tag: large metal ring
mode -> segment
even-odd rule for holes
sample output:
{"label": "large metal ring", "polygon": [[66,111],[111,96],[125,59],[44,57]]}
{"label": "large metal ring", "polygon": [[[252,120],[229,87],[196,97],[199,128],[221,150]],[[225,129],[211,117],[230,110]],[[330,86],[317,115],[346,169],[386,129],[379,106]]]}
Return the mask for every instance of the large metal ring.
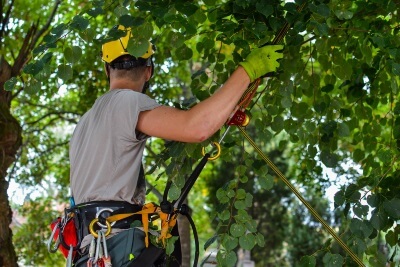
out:
{"label": "large metal ring", "polygon": [[[217,142],[213,142],[213,146],[217,149],[217,152],[213,155],[212,155],[207,159],[210,160],[215,160],[219,158],[221,153],[221,147],[219,143]],[[205,156],[206,152],[205,154],[205,149],[203,146],[202,151],[202,155]]]}
{"label": "large metal ring", "polygon": [[[96,224],[99,220],[100,219],[96,218],[92,220],[89,226],[89,229],[90,233],[95,237],[93,238],[97,238],[98,236],[97,232],[93,229],[95,222]],[[105,233],[103,234],[106,236],[108,236],[111,232],[112,228],[110,223],[106,220],[106,225],[107,229]]]}
{"label": "large metal ring", "polygon": [[[111,213],[114,211],[110,208],[104,208],[100,210],[96,213],[95,218],[99,218],[100,214],[106,211],[109,211]],[[97,221],[97,225],[98,225],[103,228],[107,228],[107,226],[103,224],[99,221],[98,223]],[[111,227],[115,225],[114,224],[117,222],[115,221],[111,223]]]}

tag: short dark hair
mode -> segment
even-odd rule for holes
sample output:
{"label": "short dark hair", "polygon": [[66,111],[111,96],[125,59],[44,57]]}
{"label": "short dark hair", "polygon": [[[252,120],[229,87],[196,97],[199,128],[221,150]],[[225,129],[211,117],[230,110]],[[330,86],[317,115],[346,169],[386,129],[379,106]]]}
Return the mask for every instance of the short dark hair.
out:
{"label": "short dark hair", "polygon": [[138,67],[143,67],[147,65],[148,65],[148,61],[152,59],[148,58],[148,59],[141,58],[137,58],[133,56],[129,55],[124,55],[117,58],[109,64],[111,68],[116,69],[130,69]]}

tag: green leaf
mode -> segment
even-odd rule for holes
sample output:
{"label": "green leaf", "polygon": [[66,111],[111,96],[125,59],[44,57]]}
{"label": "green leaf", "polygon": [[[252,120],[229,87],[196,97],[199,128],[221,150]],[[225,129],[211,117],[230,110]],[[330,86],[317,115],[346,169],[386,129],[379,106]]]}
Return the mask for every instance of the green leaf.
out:
{"label": "green leaf", "polygon": [[70,25],[70,27],[76,30],[81,31],[85,30],[89,25],[89,20],[80,15],[76,15],[73,19]]}
{"label": "green leaf", "polygon": [[316,28],[318,29],[317,34],[321,36],[328,36],[329,34],[329,28],[327,24],[323,23],[318,23]]}
{"label": "green leaf", "polygon": [[328,252],[328,253],[325,254],[323,258],[324,267],[341,267],[343,264],[343,257],[339,254],[332,254]]}
{"label": "green leaf", "polygon": [[125,7],[121,6],[119,6],[114,9],[114,13],[117,17],[121,17],[121,16],[129,14],[129,10]]}
{"label": "green leaf", "polygon": [[66,47],[64,50],[64,55],[66,60],[70,63],[75,63],[79,61],[82,55],[82,50],[80,47],[76,46],[71,46],[73,47]]}
{"label": "green leaf", "polygon": [[246,193],[245,203],[247,207],[251,207],[253,203],[253,195],[249,193]]}
{"label": "green leaf", "polygon": [[244,235],[239,238],[239,243],[240,247],[246,250],[252,250],[254,247],[256,243],[256,241],[254,235],[249,233],[249,234]]}
{"label": "green leaf", "polygon": [[202,10],[203,9],[198,9],[195,13],[194,15],[193,13],[193,17],[196,22],[200,24],[205,22],[207,18],[207,17]]}
{"label": "green leaf", "polygon": [[262,189],[266,190],[270,190],[273,187],[274,183],[274,179],[272,175],[267,174],[259,177],[258,176],[258,181]]}
{"label": "green leaf", "polygon": [[254,219],[250,219],[245,222],[245,225],[248,231],[252,233],[256,233],[257,231],[257,221],[253,220]]}
{"label": "green leaf", "polygon": [[371,217],[371,225],[377,230],[381,230],[385,228],[387,221],[387,215],[383,214],[383,212],[378,212],[380,213],[373,213]]}
{"label": "green leaf", "polygon": [[184,4],[181,4],[175,5],[176,10],[181,13],[182,13],[187,16],[191,16],[192,15],[197,11],[199,7],[192,3],[188,2]]}
{"label": "green leaf", "polygon": [[345,198],[344,192],[341,190],[337,192],[334,197],[334,201],[335,207],[339,207],[343,205],[344,204],[346,199]]}
{"label": "green leaf", "polygon": [[142,38],[130,38],[128,42],[127,51],[128,51],[130,55],[132,55],[136,57],[140,57],[144,55],[146,52],[149,46],[149,42],[148,39]]}
{"label": "green leaf", "polygon": [[331,168],[336,167],[338,163],[338,156],[325,149],[324,149],[321,151],[320,158],[322,162],[326,167]]}
{"label": "green leaf", "polygon": [[235,252],[234,251],[230,251],[229,254],[228,252],[225,258],[225,263],[227,267],[234,267],[236,264],[237,260],[237,256]]}
{"label": "green leaf", "polygon": [[55,27],[51,30],[51,33],[56,39],[60,37],[64,34],[65,30],[67,30],[68,26],[67,24],[61,23]]}
{"label": "green leaf", "polygon": [[203,0],[204,4],[208,6],[214,6],[216,4],[216,0]]}
{"label": "green leaf", "polygon": [[59,66],[57,72],[59,78],[66,82],[71,79],[72,79],[73,75],[72,66],[63,64]]}
{"label": "green leaf", "polygon": [[238,244],[238,239],[234,237],[227,234],[224,234],[223,238],[222,239],[222,246],[228,251],[232,250],[236,248]]}
{"label": "green leaf", "polygon": [[79,35],[85,42],[89,43],[92,43],[96,33],[95,32],[92,28],[88,28],[84,30],[80,32],[79,31]]}
{"label": "green leaf", "polygon": [[390,230],[390,232],[389,230],[385,236],[385,239],[388,244],[392,247],[396,246],[396,245],[398,241],[398,234],[396,233],[392,230]]}
{"label": "green leaf", "polygon": [[265,239],[263,235],[261,233],[257,233],[255,238],[256,240],[257,245],[261,247],[264,247],[265,245]]}
{"label": "green leaf", "polygon": [[234,206],[236,209],[241,210],[246,209],[247,206],[245,201],[241,200],[237,200],[236,202],[235,200]]}
{"label": "green leaf", "polygon": [[37,94],[41,88],[41,82],[33,79],[25,86],[24,90],[27,94],[32,95]]}
{"label": "green leaf", "polygon": [[282,117],[280,116],[276,116],[273,121],[271,125],[271,129],[277,133],[281,132],[283,130],[284,126],[284,121]]}
{"label": "green leaf", "polygon": [[392,66],[392,73],[395,75],[400,76],[400,63],[393,63]]}
{"label": "green leaf", "polygon": [[176,32],[172,31],[168,34],[167,38],[167,42],[174,45],[174,47],[179,47],[183,45],[185,40],[185,38],[183,34],[179,32]]}
{"label": "green leaf", "polygon": [[261,1],[259,2],[257,2],[256,7],[257,12],[258,12],[262,14],[267,18],[273,14],[274,10],[273,6],[268,4],[267,2]]}
{"label": "green leaf", "polygon": [[346,10],[335,10],[335,15],[336,15],[338,19],[343,20],[349,20],[353,17],[354,13],[350,11]]}
{"label": "green leaf", "polygon": [[301,257],[300,263],[299,267],[315,267],[316,265],[316,258],[313,256],[307,256],[309,255]]}
{"label": "green leaf", "polygon": [[246,191],[243,189],[238,189],[236,193],[236,198],[239,199],[245,199],[246,197]]}
{"label": "green leaf", "polygon": [[394,219],[400,219],[400,199],[396,198],[394,198],[390,200],[383,203],[383,207],[387,214]]}
{"label": "green leaf", "polygon": [[[139,34],[136,35],[139,36],[143,38],[144,39],[149,40],[153,37],[153,33],[154,29],[151,23],[146,22],[144,23],[138,27],[136,28],[139,30]],[[134,32],[133,30],[132,32]]]}
{"label": "green leaf", "polygon": [[213,244],[218,238],[217,234],[216,236],[215,234],[214,236],[207,240],[204,245],[204,250],[208,250],[206,249]]}
{"label": "green leaf", "polygon": [[392,157],[391,151],[389,150],[380,150],[377,154],[377,155],[379,159],[380,160],[384,163],[389,163],[391,161]]}
{"label": "green leaf", "polygon": [[351,221],[350,225],[350,229],[353,234],[361,238],[366,238],[372,234],[373,228],[369,222],[367,221],[363,221],[359,219],[355,218],[354,217]]}
{"label": "green leaf", "polygon": [[178,199],[181,193],[181,189],[179,188],[174,184],[173,183],[168,192],[168,198],[172,200],[174,200]]}
{"label": "green leaf", "polygon": [[317,6],[316,11],[318,14],[326,18],[328,18],[330,15],[330,10],[328,6],[324,4],[321,4]]}
{"label": "green leaf", "polygon": [[230,232],[233,237],[239,237],[244,235],[246,230],[246,229],[243,225],[238,223],[233,223],[235,224],[232,224],[230,228]]}
{"label": "green leaf", "polygon": [[167,239],[166,249],[165,247],[165,252],[167,255],[171,255],[173,252],[175,248],[175,243],[178,238],[179,240],[179,237],[177,236],[173,236]]}
{"label": "green leaf", "polygon": [[94,18],[98,16],[99,15],[104,13],[104,10],[100,7],[95,7],[93,8],[88,11],[87,12],[88,15]]}
{"label": "green leaf", "polygon": [[339,136],[342,137],[348,137],[350,134],[350,129],[348,125],[344,122],[340,123],[338,125],[337,131]]}
{"label": "green leaf", "polygon": [[222,221],[226,221],[229,220],[230,216],[231,218],[231,212],[230,214],[229,210],[226,210],[222,211],[222,212],[218,214],[218,219],[219,217]]}
{"label": "green leaf", "polygon": [[362,218],[362,217],[367,215],[369,210],[369,206],[368,205],[364,205],[358,204],[354,206],[353,209],[354,214],[359,217]]}
{"label": "green leaf", "polygon": [[33,62],[26,65],[23,69],[23,70],[26,74],[30,74],[34,76],[35,75],[39,73],[44,68],[44,64],[43,62],[39,60],[40,61]]}
{"label": "green leaf", "polygon": [[283,97],[281,100],[281,104],[283,108],[290,108],[292,105],[292,100],[290,96],[286,97]]}
{"label": "green leaf", "polygon": [[363,151],[360,149],[356,149],[353,153],[353,158],[355,162],[359,162],[365,158],[365,154],[364,151]]}
{"label": "green leaf", "polygon": [[177,48],[177,49],[175,53],[179,61],[180,60],[187,60],[191,59],[193,55],[193,51],[187,46],[185,44]]}
{"label": "green leaf", "polygon": [[12,77],[12,78],[6,81],[4,87],[5,91],[12,91],[17,82],[17,78],[16,77]]}

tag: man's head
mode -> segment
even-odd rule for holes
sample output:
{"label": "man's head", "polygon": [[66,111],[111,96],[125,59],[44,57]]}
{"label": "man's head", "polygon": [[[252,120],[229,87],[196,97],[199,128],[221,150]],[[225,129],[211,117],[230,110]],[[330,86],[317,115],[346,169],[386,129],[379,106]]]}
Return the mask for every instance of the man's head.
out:
{"label": "man's head", "polygon": [[[138,57],[131,55],[128,51],[128,47],[129,43],[134,41],[131,30],[120,25],[115,27],[113,30],[118,30],[126,33],[125,35],[116,40],[105,43],[102,47],[102,58],[105,63],[106,72],[109,79],[120,79],[122,78],[134,81],[140,80],[146,72],[151,71],[151,75],[148,79],[152,76],[153,68],[152,56],[154,53],[153,46],[149,41],[147,49],[144,54]],[[148,82],[146,78],[146,82],[143,89],[144,92],[148,87]]]}

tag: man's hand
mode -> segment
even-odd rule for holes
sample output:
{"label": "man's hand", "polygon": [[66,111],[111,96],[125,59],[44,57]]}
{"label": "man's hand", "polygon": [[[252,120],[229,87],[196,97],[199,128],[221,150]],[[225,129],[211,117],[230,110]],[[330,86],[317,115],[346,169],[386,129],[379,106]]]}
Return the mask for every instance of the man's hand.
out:
{"label": "man's hand", "polygon": [[282,52],[277,52],[283,50],[283,45],[269,45],[264,47],[253,49],[243,62],[239,63],[243,67],[250,78],[251,83],[256,79],[268,73],[276,71],[280,64],[277,60],[282,58],[283,56]]}

